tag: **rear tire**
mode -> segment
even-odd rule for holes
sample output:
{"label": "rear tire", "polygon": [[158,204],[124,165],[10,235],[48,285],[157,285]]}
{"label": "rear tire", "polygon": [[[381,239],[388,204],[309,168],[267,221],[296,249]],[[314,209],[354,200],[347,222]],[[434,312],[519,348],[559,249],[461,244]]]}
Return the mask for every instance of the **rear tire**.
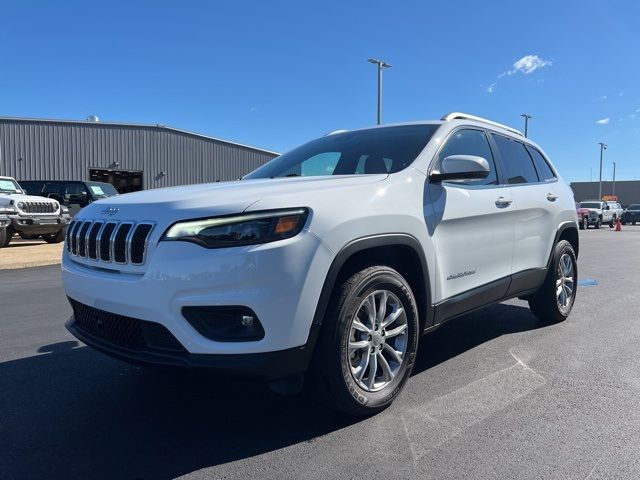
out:
{"label": "rear tire", "polygon": [[600,229],[601,225],[602,222],[600,218],[596,221],[596,222],[594,226],[595,229]]}
{"label": "rear tire", "polygon": [[588,229],[588,219],[585,217],[583,217],[580,223],[579,229],[584,230]]}
{"label": "rear tire", "polygon": [[42,239],[43,238],[45,242],[52,244],[60,243],[64,241],[66,234],[67,228],[66,226],[64,227],[54,234],[46,234],[42,235]]}
{"label": "rear tire", "polygon": [[3,248],[6,240],[6,234],[7,236],[6,228],[0,228],[0,248]]}
{"label": "rear tire", "polygon": [[609,223],[609,227],[612,228],[614,228],[615,224],[615,219],[612,219]]}
{"label": "rear tire", "polygon": [[535,315],[546,321],[554,323],[564,321],[569,315],[575,301],[577,286],[577,264],[574,251],[570,243],[564,239],[556,244],[551,265],[544,282],[538,291],[530,298],[529,303],[530,308]]}
{"label": "rear tire", "polygon": [[360,271],[338,285],[333,294],[323,323],[309,374],[312,388],[323,401],[336,409],[353,416],[363,416],[375,414],[389,406],[402,390],[412,371],[418,344],[418,316],[416,302],[408,282],[394,269],[384,266],[373,266]]}

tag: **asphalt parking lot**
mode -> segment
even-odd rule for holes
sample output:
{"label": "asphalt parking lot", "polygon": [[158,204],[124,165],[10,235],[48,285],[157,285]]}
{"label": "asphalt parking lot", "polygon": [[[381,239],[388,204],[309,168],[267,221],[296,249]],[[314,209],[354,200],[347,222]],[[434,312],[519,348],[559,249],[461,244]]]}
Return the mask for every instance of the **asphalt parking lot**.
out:
{"label": "asphalt parking lot", "polygon": [[626,226],[621,233],[607,229],[580,231],[579,278],[597,280],[599,285],[580,288],[572,316],[560,325],[538,322],[522,301],[511,301],[453,320],[422,340],[418,363],[404,393],[391,408],[372,418],[353,421],[296,398],[276,396],[262,385],[224,382],[201,375],[160,375],[107,358],[76,342],[62,326],[70,311],[59,284],[59,266],[0,271],[0,479],[53,478],[280,478],[408,478],[573,478],[640,478],[640,291],[640,226]]}

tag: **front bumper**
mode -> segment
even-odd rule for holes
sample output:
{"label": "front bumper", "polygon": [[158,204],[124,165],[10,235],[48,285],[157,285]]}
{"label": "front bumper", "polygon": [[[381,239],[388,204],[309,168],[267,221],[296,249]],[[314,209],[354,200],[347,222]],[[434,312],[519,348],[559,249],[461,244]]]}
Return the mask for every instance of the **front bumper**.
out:
{"label": "front bumper", "polygon": [[[188,242],[160,242],[152,248],[146,264],[141,271],[134,273],[116,269],[117,265],[94,266],[88,260],[76,261],[64,249],[62,275],[64,289],[71,300],[105,312],[159,324],[166,328],[185,350],[184,355],[172,356],[182,363],[199,363],[197,355],[218,355],[229,357],[225,362],[232,362],[233,356],[273,353],[278,357],[282,351],[304,348],[310,338],[311,326],[320,295],[333,255],[312,233],[305,231],[293,238],[261,245],[209,250]],[[191,306],[244,306],[254,311],[264,330],[264,338],[252,341],[215,341],[203,336],[185,318],[181,310]],[[149,352],[143,352],[143,357],[152,360]],[[96,344],[96,348],[109,349],[103,345]]]}
{"label": "front bumper", "polygon": [[249,378],[265,380],[273,380],[305,372],[310,362],[318,331],[317,326],[311,329],[308,341],[302,346],[281,351],[250,354],[192,354],[183,349],[179,351],[163,349],[147,345],[140,348],[135,348],[104,339],[92,334],[78,324],[72,314],[65,325],[69,332],[84,343],[105,354],[120,360],[139,365],[148,365],[168,367],[204,369],[221,376]]}
{"label": "front bumper", "polygon": [[12,228],[17,231],[32,235],[55,233],[69,224],[70,220],[71,220],[69,214],[61,214],[63,215],[41,217],[23,216],[19,215],[10,217],[10,220]]}

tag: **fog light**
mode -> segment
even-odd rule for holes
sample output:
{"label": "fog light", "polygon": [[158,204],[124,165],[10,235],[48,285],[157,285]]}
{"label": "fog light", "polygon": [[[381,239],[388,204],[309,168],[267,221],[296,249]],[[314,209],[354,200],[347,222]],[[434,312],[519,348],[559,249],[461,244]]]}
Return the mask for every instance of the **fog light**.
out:
{"label": "fog light", "polygon": [[264,330],[258,318],[250,308],[242,306],[192,306],[181,309],[184,317],[196,331],[206,338],[217,341],[226,342],[233,342],[256,341],[264,338]]}

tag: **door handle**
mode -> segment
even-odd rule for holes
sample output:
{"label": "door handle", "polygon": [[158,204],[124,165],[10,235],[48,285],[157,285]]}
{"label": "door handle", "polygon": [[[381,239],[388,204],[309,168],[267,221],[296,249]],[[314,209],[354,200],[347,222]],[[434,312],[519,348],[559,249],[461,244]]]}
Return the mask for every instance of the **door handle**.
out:
{"label": "door handle", "polygon": [[512,200],[501,196],[495,201],[496,206],[500,208],[506,207],[510,205],[512,202]]}
{"label": "door handle", "polygon": [[551,193],[548,193],[546,198],[547,198],[548,201],[554,202],[558,197],[558,196]]}

